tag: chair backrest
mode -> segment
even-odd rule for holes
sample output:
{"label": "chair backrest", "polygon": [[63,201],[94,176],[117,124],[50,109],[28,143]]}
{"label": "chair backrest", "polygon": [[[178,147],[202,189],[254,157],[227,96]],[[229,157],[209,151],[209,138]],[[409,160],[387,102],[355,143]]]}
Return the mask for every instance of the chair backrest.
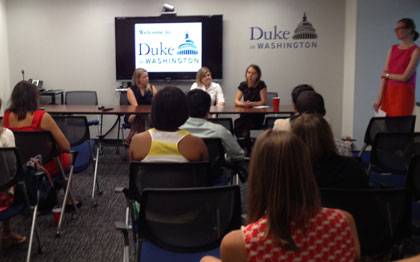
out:
{"label": "chair backrest", "polygon": [[375,138],[373,142],[371,154],[370,164],[374,167],[383,171],[384,172],[390,172],[395,173],[406,174],[408,169],[409,163],[414,151],[413,133],[378,133]]}
{"label": "chair backrest", "polygon": [[290,117],[288,116],[267,116],[269,117],[265,117],[265,120],[264,125],[266,129],[268,129],[273,128],[274,124],[274,122],[278,119],[286,119]]}
{"label": "chair backrest", "polygon": [[234,135],[233,124],[232,118],[209,118],[208,121],[219,124],[223,126],[227,129]]}
{"label": "chair backrest", "polygon": [[239,186],[223,186],[221,187],[191,188],[177,189],[148,189],[144,190],[141,205],[139,231],[140,237],[148,240],[161,248],[175,252],[198,252],[213,249],[219,246],[223,236],[232,230],[240,228],[241,222],[241,216],[240,193]]}
{"label": "chair backrest", "polygon": [[98,100],[96,91],[67,91],[65,94],[65,104],[72,105],[98,105]]}
{"label": "chair backrest", "polygon": [[372,145],[375,137],[379,133],[403,132],[413,132],[415,124],[416,116],[412,115],[413,116],[389,117],[375,117],[371,118],[366,131],[364,139],[364,143],[367,145]]}
{"label": "chair backrest", "polygon": [[14,133],[16,146],[18,150],[19,157],[23,164],[27,162],[31,158],[37,155],[41,155],[43,163],[47,162],[58,156],[58,150],[55,142],[53,138],[51,133],[47,131],[30,131],[26,132],[20,131],[15,131]]}
{"label": "chair backrest", "polygon": [[82,116],[66,115],[67,116],[59,115],[54,115],[53,117],[59,127],[69,141],[72,147],[77,146],[90,139],[90,135],[89,128],[86,116]]}
{"label": "chair backrest", "polygon": [[141,197],[142,193],[145,188],[171,188],[194,187],[209,186],[209,162],[203,162],[173,163],[154,162],[137,162],[130,162],[130,167],[129,190],[139,202]]}
{"label": "chair backrest", "polygon": [[410,192],[413,199],[413,200],[417,201],[420,200],[420,155],[416,155],[411,158],[406,181],[406,185]]}
{"label": "chair backrest", "polygon": [[271,106],[273,98],[276,97],[278,97],[278,93],[276,92],[267,92],[267,105],[270,105]]}
{"label": "chair backrest", "polygon": [[130,104],[128,100],[127,93],[128,92],[120,92],[120,99],[119,101],[120,105],[128,105]]}
{"label": "chair backrest", "polygon": [[358,235],[361,245],[362,255],[384,254],[390,251],[394,244],[399,243],[401,240],[410,236],[411,216],[411,200],[406,189],[399,188],[395,189],[321,189],[321,196],[323,207],[338,208],[349,212],[355,219]]}
{"label": "chair backrest", "polygon": [[222,142],[220,138],[202,138],[205,143],[207,147],[209,155],[210,168],[211,176],[213,177],[217,177],[221,175],[223,171],[222,168],[224,166],[225,162],[225,151]]}
{"label": "chair backrest", "polygon": [[22,166],[19,159],[17,149],[13,147],[7,148],[0,148],[0,192],[3,192],[7,190],[16,183],[18,176],[21,172]]}

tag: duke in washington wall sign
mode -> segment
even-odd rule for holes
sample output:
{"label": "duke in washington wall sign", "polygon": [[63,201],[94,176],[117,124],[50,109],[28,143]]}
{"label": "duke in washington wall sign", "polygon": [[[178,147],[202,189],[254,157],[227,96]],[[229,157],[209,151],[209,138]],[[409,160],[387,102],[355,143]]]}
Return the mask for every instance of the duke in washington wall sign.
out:
{"label": "duke in washington wall sign", "polygon": [[263,28],[259,26],[250,26],[250,49],[280,49],[317,48],[318,44],[318,36],[314,27],[308,20],[305,12],[302,19],[297,26],[293,32],[275,25],[270,28]]}

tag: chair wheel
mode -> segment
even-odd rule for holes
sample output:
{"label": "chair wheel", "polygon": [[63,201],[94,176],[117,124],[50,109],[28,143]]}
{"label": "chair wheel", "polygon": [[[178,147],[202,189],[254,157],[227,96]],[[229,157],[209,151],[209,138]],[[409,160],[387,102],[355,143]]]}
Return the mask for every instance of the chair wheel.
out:
{"label": "chair wheel", "polygon": [[94,202],[92,205],[93,208],[96,208],[98,206],[97,202]]}
{"label": "chair wheel", "polygon": [[56,238],[60,238],[61,236],[61,232],[56,232]]}
{"label": "chair wheel", "polygon": [[99,191],[97,194],[99,195],[103,195],[103,191]]}

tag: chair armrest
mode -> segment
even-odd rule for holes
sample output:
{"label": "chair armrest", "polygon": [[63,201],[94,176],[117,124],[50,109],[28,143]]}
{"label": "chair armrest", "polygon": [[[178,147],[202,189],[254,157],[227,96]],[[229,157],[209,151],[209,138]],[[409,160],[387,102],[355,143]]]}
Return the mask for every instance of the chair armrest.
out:
{"label": "chair armrest", "polygon": [[114,222],[114,224],[115,228],[123,234],[124,240],[124,244],[125,246],[129,246],[129,231],[133,230],[131,225],[127,225],[124,223],[120,221],[116,221],[118,222]]}
{"label": "chair armrest", "polygon": [[128,190],[124,187],[115,187],[114,190],[115,193],[124,193],[125,190]]}

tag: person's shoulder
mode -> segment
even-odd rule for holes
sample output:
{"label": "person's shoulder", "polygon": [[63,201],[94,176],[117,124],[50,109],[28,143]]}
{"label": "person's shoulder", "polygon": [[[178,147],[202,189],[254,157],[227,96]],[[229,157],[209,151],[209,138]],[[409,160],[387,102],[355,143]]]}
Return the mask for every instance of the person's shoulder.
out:
{"label": "person's shoulder", "polygon": [[234,230],[227,234],[223,239],[221,245],[221,256],[223,261],[246,261],[246,251],[244,239],[241,230]]}
{"label": "person's shoulder", "polygon": [[265,82],[262,80],[261,79],[258,83],[258,87],[259,89],[263,89],[267,87]]}
{"label": "person's shoulder", "polygon": [[219,84],[215,82],[211,82],[211,86],[214,88],[218,89],[222,89],[221,88],[220,84]]}
{"label": "person's shoulder", "polygon": [[14,141],[14,136],[13,132],[9,129],[4,127],[1,128],[3,129],[1,133],[0,132],[0,137],[2,137],[6,139],[8,141]]}
{"label": "person's shoulder", "polygon": [[280,131],[290,131],[291,127],[290,126],[290,118],[286,118],[288,119],[279,119],[275,120],[273,127],[273,130]]}
{"label": "person's shoulder", "polygon": [[198,88],[198,86],[196,82],[195,82],[191,85],[190,90],[192,90]]}

